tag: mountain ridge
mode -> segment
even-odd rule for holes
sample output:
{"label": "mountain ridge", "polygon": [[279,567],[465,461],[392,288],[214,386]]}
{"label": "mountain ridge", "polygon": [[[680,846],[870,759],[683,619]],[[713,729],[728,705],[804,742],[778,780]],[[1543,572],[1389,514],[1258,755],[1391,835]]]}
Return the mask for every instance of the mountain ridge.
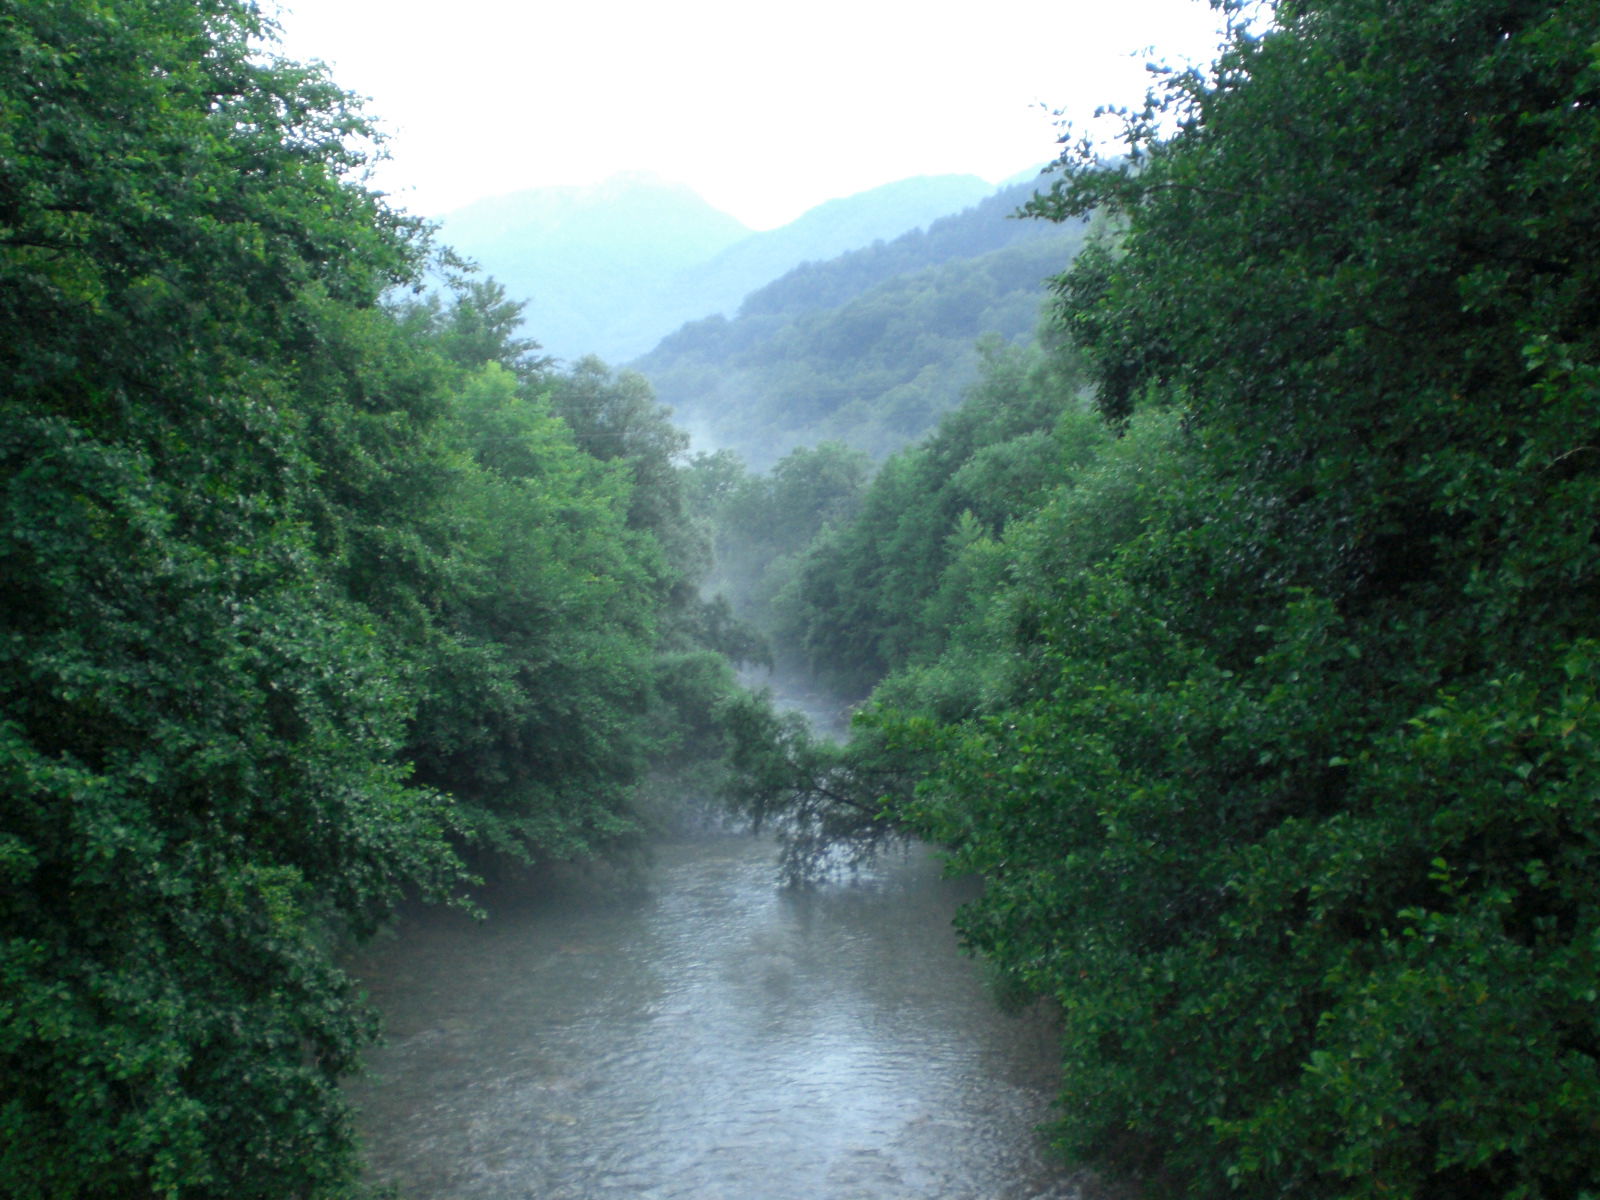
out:
{"label": "mountain ridge", "polygon": [[791,449],[835,439],[881,458],[927,434],[977,377],[981,341],[1022,343],[1035,334],[1047,278],[1064,270],[1085,237],[1086,221],[1060,224],[1011,218],[1036,187],[1031,179],[993,193],[977,205],[902,235],[822,262],[803,264],[749,295],[733,318],[718,313],[684,324],[628,365],[642,373],[702,449],[733,449],[752,469],[765,470]]}
{"label": "mountain ridge", "polygon": [[615,363],[639,356],[684,322],[716,312],[733,312],[745,295],[805,261],[820,260],[905,233],[961,209],[992,191],[991,185],[971,175],[916,176],[820,204],[776,230],[753,231],[683,186],[643,172],[613,176],[597,185],[542,188],[482,199],[441,218],[442,239],[500,281],[512,298],[525,301],[525,330],[557,358],[571,359],[592,353]]}

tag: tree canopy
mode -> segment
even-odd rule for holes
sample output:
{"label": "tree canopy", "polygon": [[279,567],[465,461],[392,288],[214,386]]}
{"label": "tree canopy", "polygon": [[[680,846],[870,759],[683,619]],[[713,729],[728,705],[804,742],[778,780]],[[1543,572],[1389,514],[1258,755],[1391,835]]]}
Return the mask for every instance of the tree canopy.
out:
{"label": "tree canopy", "polygon": [[[361,183],[368,122],[323,72],[272,56],[257,8],[239,0],[36,1],[0,11],[0,1025],[0,1183],[17,1197],[345,1195],[356,1167],[338,1083],[374,1030],[334,951],[378,926],[403,894],[458,894],[469,862],[598,854],[639,836],[651,771],[732,772],[747,812],[791,818],[802,856],[900,831],[937,839],[987,886],[959,923],[1008,983],[1060,1012],[1065,1072],[1057,1140],[1077,1158],[1141,1175],[1152,1195],[1544,1198],[1600,1195],[1600,1021],[1597,1017],[1600,507],[1600,21],[1591,0],[1286,0],[1236,28],[1215,71],[1171,74],[1109,164],[1069,153],[1034,214],[1062,221],[1100,212],[1093,242],[1055,283],[1052,338],[1037,352],[993,348],[964,406],[869,480],[862,456],[835,445],[791,455],[765,480],[716,455],[685,464],[685,443],[641,377],[590,359],[560,373],[517,330],[519,307],[489,280],[406,299],[430,252],[424,232]],[[714,548],[748,550],[759,569],[723,571],[818,668],[871,696],[845,748],[824,747],[734,687],[728,657],[759,658],[754,636],[700,590]],[[837,333],[867,351],[897,311],[887,291],[838,314]]]}
{"label": "tree canopy", "polygon": [[624,389],[631,434],[604,447],[563,396],[598,394],[591,370],[561,377],[518,330],[521,309],[493,281],[462,277],[447,297],[408,296],[433,254],[423,230],[362,183],[373,127],[321,68],[283,61],[256,6],[236,0],[129,0],[112,5],[45,0],[0,8],[0,786],[0,1190],[13,1197],[344,1196],[357,1174],[349,1120],[336,1085],[375,1034],[374,1018],[336,964],[341,944],[372,932],[404,895],[459,895],[471,863],[604,854],[640,835],[637,793],[652,757],[690,741],[713,761],[726,742],[717,714],[735,690],[731,667],[688,611],[697,559],[673,525],[679,451],[645,393]]}
{"label": "tree canopy", "polygon": [[[932,521],[920,545],[948,541],[932,577],[876,623],[851,590],[814,588],[813,626],[905,648],[876,660],[893,670],[857,722],[860,777],[830,765],[825,787],[940,842],[987,886],[960,919],[966,938],[1022,990],[1050,998],[1062,1016],[1064,1061],[1059,1143],[1074,1157],[1139,1173],[1154,1196],[1569,1197],[1600,1192],[1600,1031],[1594,1007],[1600,856],[1594,797],[1600,525],[1600,321],[1593,166],[1600,152],[1600,20],[1590,2],[1287,0],[1236,31],[1214,73],[1178,72],[1129,123],[1125,155],[1109,163],[1067,154],[1058,184],[1030,207],[1050,219],[1100,211],[1101,233],[1056,284],[1055,323],[1084,359],[1105,433],[997,528],[959,510]],[[903,466],[816,561],[846,559],[867,589],[897,577],[905,522],[930,521],[924,499],[892,499]],[[887,753],[901,782],[881,787]]]}

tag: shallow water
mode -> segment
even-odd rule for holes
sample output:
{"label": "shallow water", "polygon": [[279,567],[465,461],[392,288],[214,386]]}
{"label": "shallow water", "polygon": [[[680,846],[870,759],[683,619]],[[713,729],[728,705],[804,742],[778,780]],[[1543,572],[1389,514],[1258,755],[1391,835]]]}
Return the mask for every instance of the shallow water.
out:
{"label": "shallow water", "polygon": [[644,894],[618,900],[614,886],[575,878],[534,891],[490,898],[491,919],[480,925],[449,911],[423,913],[355,964],[384,1016],[390,1039],[351,1088],[373,1176],[418,1200],[666,1200],[1028,1200],[1089,1195],[1085,1181],[1048,1158],[1033,1130],[1048,1117],[1055,1076],[1049,1031],[1037,1015],[1006,1016],[984,990],[977,965],[959,953],[949,919],[963,894],[924,852],[891,856],[875,870],[801,893],[779,888],[771,842],[719,835],[661,846]]}

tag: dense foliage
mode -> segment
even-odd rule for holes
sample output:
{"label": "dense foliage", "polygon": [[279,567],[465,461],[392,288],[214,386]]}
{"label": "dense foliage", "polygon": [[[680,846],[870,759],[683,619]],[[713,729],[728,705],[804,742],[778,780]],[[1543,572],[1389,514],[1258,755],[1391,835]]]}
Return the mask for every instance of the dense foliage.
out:
{"label": "dense foliage", "polygon": [[[1189,128],[1116,172],[1077,174],[1042,209],[1053,214],[1108,203],[1129,223],[1117,253],[1092,257],[1062,280],[1063,316],[1090,352],[1108,416],[1137,411],[1148,388],[1181,399],[1199,442],[1198,470],[1161,500],[1162,518],[1078,595],[1063,593],[1046,611],[1063,665],[1054,693],[1025,710],[1083,745],[1017,748],[1023,776],[1064,766],[1093,792],[1022,785],[1077,832],[1067,861],[1009,866],[995,895],[1060,912],[1083,979],[1030,966],[1042,947],[1005,947],[1000,957],[1056,993],[1069,1015],[1072,1145],[1158,1153],[1193,1184],[1314,1195],[1572,1195],[1600,1179],[1591,1131],[1600,1109],[1595,968],[1594,638],[1600,483],[1592,453],[1600,396],[1595,195],[1584,178],[1600,147],[1600,19],[1590,4],[1431,3],[1395,10],[1355,1],[1280,6],[1274,33],[1239,41],[1211,87],[1180,81]],[[948,794],[974,795],[960,775],[1017,734],[995,726],[965,748]],[[1113,658],[1103,637],[1139,631]],[[989,789],[984,814],[1016,803]]]}
{"label": "dense foliage", "polygon": [[[1177,74],[1150,112],[1131,115],[1127,156],[1107,166],[1068,155],[1061,183],[1033,207],[1045,217],[1108,212],[1107,233],[1059,280],[1056,315],[1087,363],[1105,430],[999,528],[950,510],[928,518],[925,485],[880,508],[869,494],[856,524],[816,553],[849,591],[814,589],[813,631],[861,629],[829,656],[895,669],[857,722],[862,778],[830,766],[826,787],[944,842],[988,887],[961,919],[967,939],[1019,986],[1054,1001],[1064,1028],[1060,1144],[1074,1156],[1139,1172],[1157,1196],[1566,1197],[1600,1194],[1600,962],[1596,593],[1600,583],[1600,262],[1594,170],[1600,155],[1600,16],[1591,2],[1310,0],[1276,5],[1268,29],[1240,29],[1213,75]],[[931,583],[897,547],[908,522],[927,521],[922,547],[954,539]],[[922,784],[873,789],[887,755]]]}
{"label": "dense foliage", "polygon": [[990,544],[1012,519],[1031,511],[1098,437],[1099,429],[1077,397],[1079,373],[1071,357],[988,344],[983,352],[984,375],[961,408],[945,417],[933,437],[888,459],[858,503],[859,513],[852,522],[832,525],[800,554],[772,604],[775,635],[787,652],[819,679],[845,695],[860,696],[889,670],[938,652],[956,622],[955,595],[966,587],[951,569],[959,559],[969,573],[978,543]]}
{"label": "dense foliage", "polygon": [[338,1083],[374,1032],[372,1018],[335,962],[341,940],[371,932],[405,893],[448,896],[491,851],[524,860],[601,853],[638,833],[637,790],[654,756],[721,753],[733,669],[712,645],[740,632],[702,613],[692,581],[705,550],[681,531],[680,441],[646,392],[588,367],[561,376],[517,332],[521,312],[493,282],[463,278],[445,298],[382,302],[419,275],[429,251],[421,230],[360,183],[369,124],[322,72],[272,58],[256,7],[233,0],[34,1],[0,5],[0,932],[0,1190],[10,1197],[323,1196],[348,1192],[356,1165]]}
{"label": "dense foliage", "polygon": [[[1153,1195],[1563,1198],[1600,1194],[1600,809],[1600,243],[1600,19],[1591,0],[1283,0],[1263,30],[1240,27],[1214,74],[1175,74],[1110,166],[1069,155],[1038,216],[1104,215],[1099,236],[1058,281],[1047,349],[991,348],[963,407],[870,479],[864,454],[827,444],[754,477],[725,454],[694,461],[642,377],[588,359],[558,373],[518,331],[521,310],[491,281],[460,278],[446,296],[383,302],[429,255],[424,234],[360,184],[366,120],[323,74],[261,53],[258,12],[238,0],[33,1],[0,9],[0,957],[0,1187],[18,1197],[343,1195],[354,1157],[336,1086],[373,1030],[333,951],[376,926],[406,891],[450,895],[470,860],[602,853],[638,834],[640,788],[732,758],[735,797],[755,818],[788,820],[799,869],[841,839],[865,846],[901,830],[936,838],[988,884],[961,928],[1010,982],[1060,1011],[1065,1068],[1058,1140],[1074,1156],[1142,1174]],[[912,276],[783,325],[786,420],[849,414],[862,373],[882,372],[874,450],[946,402],[895,375],[927,339],[962,342],[983,259],[954,284]],[[733,687],[729,661],[763,653],[727,603],[700,594],[715,550],[724,586],[815,673],[871,699],[845,748],[824,746]],[[685,329],[681,351],[745,336],[727,321]]]}
{"label": "dense foliage", "polygon": [[775,636],[775,598],[789,583],[805,550],[826,530],[852,520],[871,475],[871,460],[865,453],[838,443],[825,443],[817,447],[793,450],[764,474],[749,472],[737,455],[725,450],[696,456],[689,473],[692,510],[709,532],[714,568],[708,582],[741,616],[747,617],[769,640]]}

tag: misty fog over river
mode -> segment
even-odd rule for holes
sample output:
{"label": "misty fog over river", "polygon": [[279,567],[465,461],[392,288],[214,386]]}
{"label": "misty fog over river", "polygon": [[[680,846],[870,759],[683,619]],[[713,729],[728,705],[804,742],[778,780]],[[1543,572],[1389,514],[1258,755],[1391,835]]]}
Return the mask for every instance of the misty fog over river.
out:
{"label": "misty fog over river", "polygon": [[697,1200],[1017,1200],[1079,1196],[1083,1181],[1049,1159],[1033,1129],[1048,1116],[1054,1071],[1050,1033],[1035,1015],[1003,1015],[982,985],[978,965],[959,953],[949,919],[966,889],[942,878],[932,855],[891,853],[873,870],[802,892],[779,887],[772,842],[733,835],[709,835],[661,845],[644,891],[624,899],[612,885],[577,878],[491,897],[492,918],[480,925],[455,912],[432,911],[403,923],[397,937],[372,946],[355,966],[385,1017],[389,1041],[351,1089],[375,1177],[417,1200],[596,1200],[681,1197]]}

